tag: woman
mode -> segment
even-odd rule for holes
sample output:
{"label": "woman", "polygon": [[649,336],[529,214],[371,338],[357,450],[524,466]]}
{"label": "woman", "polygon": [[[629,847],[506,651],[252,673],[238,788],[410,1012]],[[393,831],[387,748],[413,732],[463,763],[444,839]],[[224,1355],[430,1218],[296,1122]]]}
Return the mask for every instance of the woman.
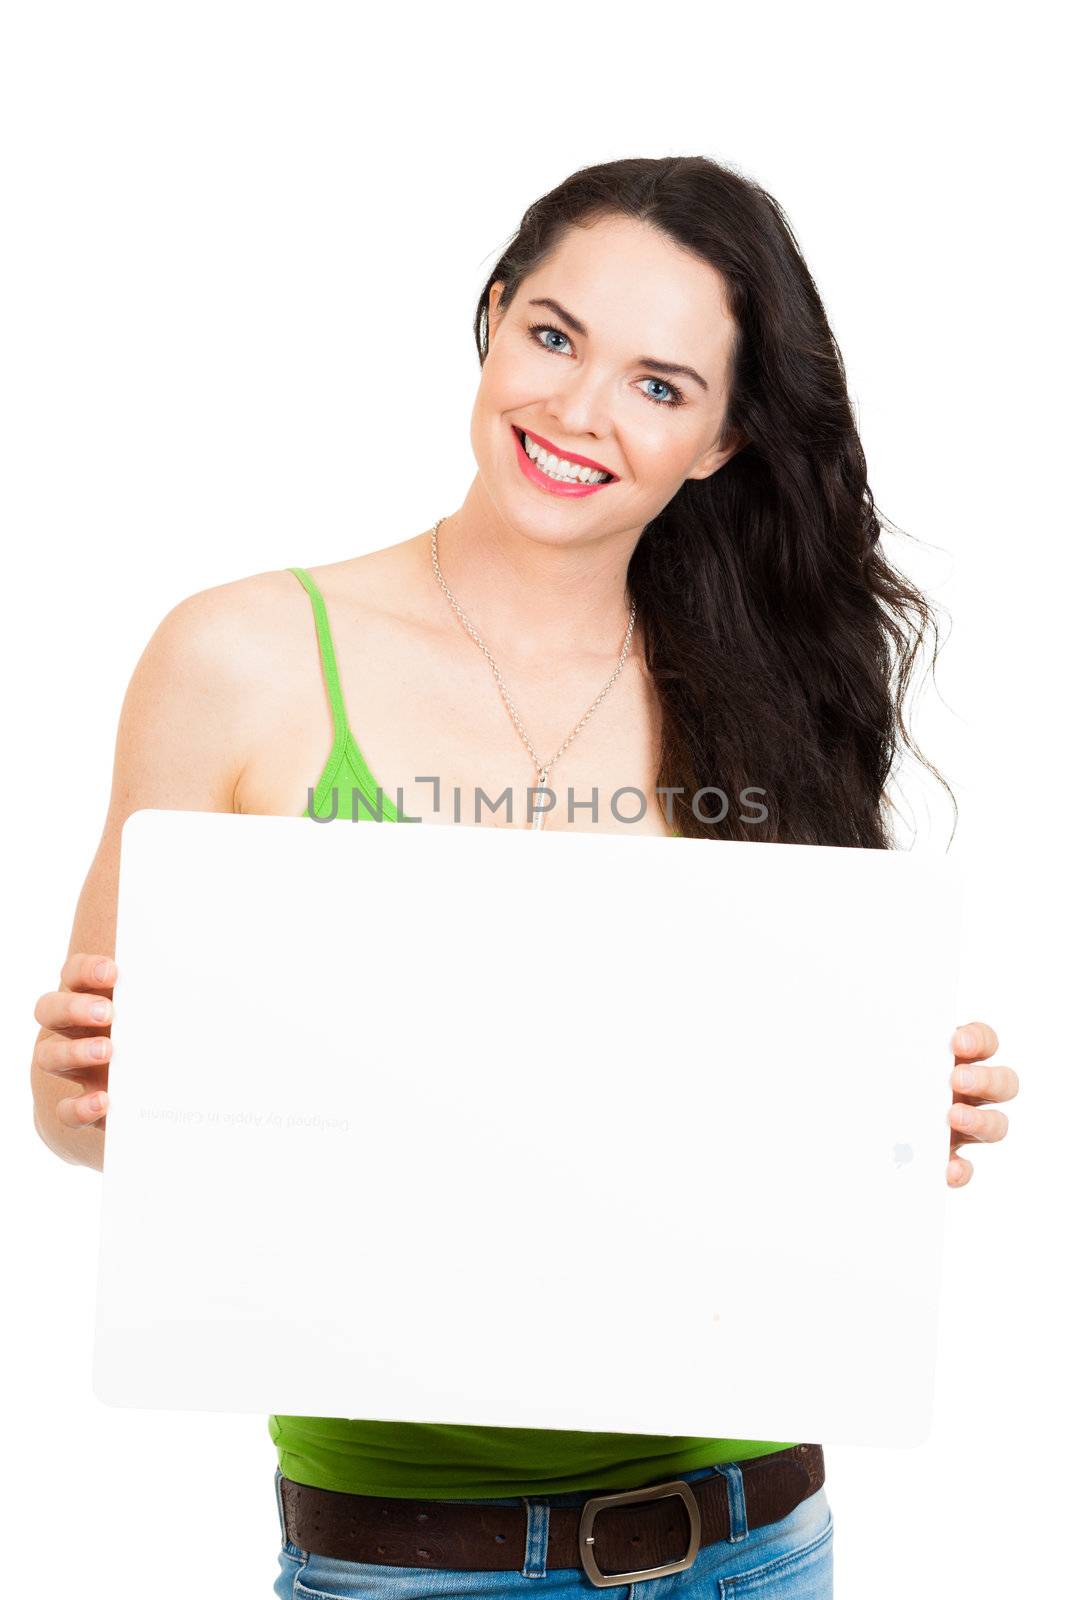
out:
{"label": "woman", "polygon": [[[579,171],[532,205],[483,289],[474,325],[482,368],[470,432],[478,469],[461,508],[412,540],[329,566],[263,573],[188,597],[161,622],[131,680],[120,721],[111,809],[79,905],[59,991],[41,997],[33,1077],[38,1131],[66,1159],[102,1167],[113,968],[113,949],[118,847],[122,821],[138,807],[338,816],[537,826],[889,848],[885,787],[901,744],[913,749],[899,712],[915,655],[931,617],[923,599],[886,561],[839,354],[815,288],[777,204],[760,187],[701,157],[622,160]],[[797,1596],[831,1593],[832,1525],[818,1444],[423,1425],[271,1416],[282,1545],[275,1594],[495,1594],[537,1576],[561,1593],[645,1581]],[[998,1047],[992,1028],[975,1022],[954,1037],[956,1068],[948,1182],[966,1184],[973,1170],[957,1149],[1005,1136],[1005,1114],[977,1107],[1014,1097],[1018,1078],[1007,1066],[980,1066]],[[621,1495],[582,1528],[581,1510],[603,1496]]]}

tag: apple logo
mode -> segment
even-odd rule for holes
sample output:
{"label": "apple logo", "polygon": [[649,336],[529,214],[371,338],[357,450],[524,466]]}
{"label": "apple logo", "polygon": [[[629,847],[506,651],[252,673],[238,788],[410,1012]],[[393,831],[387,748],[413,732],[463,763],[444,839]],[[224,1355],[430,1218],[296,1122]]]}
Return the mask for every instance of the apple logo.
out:
{"label": "apple logo", "polygon": [[893,1154],[897,1169],[912,1160],[913,1156],[913,1151],[911,1145],[906,1143],[897,1143],[894,1147]]}

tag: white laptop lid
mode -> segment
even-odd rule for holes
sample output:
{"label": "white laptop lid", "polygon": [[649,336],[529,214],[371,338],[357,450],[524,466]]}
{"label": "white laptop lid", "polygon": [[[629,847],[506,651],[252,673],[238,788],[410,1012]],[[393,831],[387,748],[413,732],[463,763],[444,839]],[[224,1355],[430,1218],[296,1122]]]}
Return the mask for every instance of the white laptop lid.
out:
{"label": "white laptop lid", "polygon": [[916,1445],[931,1429],[960,924],[959,867],[935,854],[449,825],[406,825],[154,810],[134,812],[123,828],[93,1385],[107,1405],[771,1440]]}

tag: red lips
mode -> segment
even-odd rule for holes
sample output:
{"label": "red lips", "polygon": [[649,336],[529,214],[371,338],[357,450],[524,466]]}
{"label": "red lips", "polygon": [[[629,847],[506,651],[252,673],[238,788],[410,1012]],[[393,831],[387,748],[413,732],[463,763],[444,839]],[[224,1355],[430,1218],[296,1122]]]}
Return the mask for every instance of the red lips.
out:
{"label": "red lips", "polygon": [[535,443],[560,459],[564,459],[577,465],[587,467],[605,473],[609,479],[615,479],[616,475],[602,464],[573,451],[563,449],[549,440],[529,430],[519,430]]}

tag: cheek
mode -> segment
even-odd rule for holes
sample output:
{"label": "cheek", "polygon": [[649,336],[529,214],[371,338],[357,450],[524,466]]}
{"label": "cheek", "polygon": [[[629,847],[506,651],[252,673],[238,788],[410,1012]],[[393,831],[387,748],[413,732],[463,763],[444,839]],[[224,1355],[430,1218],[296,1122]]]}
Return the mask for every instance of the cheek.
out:
{"label": "cheek", "polygon": [[512,382],[509,364],[501,360],[494,361],[492,351],[482,367],[471,413],[470,441],[476,458],[483,467],[504,444],[510,445],[510,440],[505,439],[502,420],[512,413],[529,404],[529,393],[522,390]]}
{"label": "cheek", "polygon": [[680,427],[668,425],[672,418],[664,423],[653,417],[653,425],[633,432],[626,446],[628,460],[637,479],[651,486],[676,485],[690,470],[697,446]]}
{"label": "cheek", "polygon": [[473,408],[473,426],[486,436],[499,427],[501,415],[516,409],[524,403],[523,395],[512,380],[507,363],[500,361],[495,362],[491,353],[482,368]]}
{"label": "cheek", "polygon": [[502,341],[490,350],[482,369],[481,386],[483,393],[482,403],[486,409],[499,411],[530,404],[531,399],[550,391],[543,364],[539,364],[535,352],[525,350],[513,342]]}

